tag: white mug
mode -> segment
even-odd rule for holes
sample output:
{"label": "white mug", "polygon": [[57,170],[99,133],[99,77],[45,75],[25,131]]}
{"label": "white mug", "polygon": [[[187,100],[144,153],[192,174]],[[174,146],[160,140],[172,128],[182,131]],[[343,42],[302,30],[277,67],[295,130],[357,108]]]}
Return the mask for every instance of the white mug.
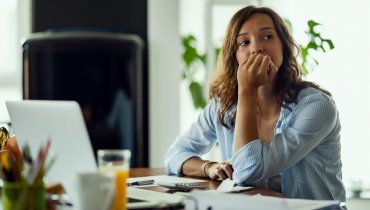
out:
{"label": "white mug", "polygon": [[81,210],[108,210],[112,209],[112,205],[114,200],[115,188],[115,177],[108,174],[104,174],[96,172],[91,173],[79,173],[77,179],[79,203]]}

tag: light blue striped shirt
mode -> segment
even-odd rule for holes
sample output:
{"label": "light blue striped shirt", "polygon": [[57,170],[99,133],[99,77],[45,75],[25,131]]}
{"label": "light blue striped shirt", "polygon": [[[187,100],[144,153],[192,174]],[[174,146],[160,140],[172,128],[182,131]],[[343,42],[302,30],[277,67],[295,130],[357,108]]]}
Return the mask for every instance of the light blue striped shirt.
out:
{"label": "light blue striped shirt", "polygon": [[[300,91],[298,98],[298,103],[285,104],[281,109],[280,116],[275,128],[272,141],[263,144],[260,140],[256,139],[247,144],[235,153],[232,148],[234,135],[233,131],[224,127],[218,122],[217,115],[219,105],[217,101],[211,100],[198,119],[185,134],[178,137],[165,154],[165,162],[167,173],[171,175],[181,175],[181,169],[184,162],[188,159],[195,156],[199,157],[206,153],[218,142],[224,160],[230,159],[234,170],[233,177],[236,183],[244,185],[258,183],[275,175],[281,174],[281,183],[282,193],[294,198],[299,198],[323,200],[337,200],[345,202],[345,190],[341,179],[342,175],[341,168],[340,124],[338,112],[334,101],[324,93],[314,88],[307,88]],[[226,118],[231,119],[229,114]]]}

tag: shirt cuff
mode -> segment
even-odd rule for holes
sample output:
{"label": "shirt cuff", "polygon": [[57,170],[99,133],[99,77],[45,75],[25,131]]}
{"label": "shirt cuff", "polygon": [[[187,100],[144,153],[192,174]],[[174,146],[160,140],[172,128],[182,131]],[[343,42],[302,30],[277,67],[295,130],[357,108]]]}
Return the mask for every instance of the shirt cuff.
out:
{"label": "shirt cuff", "polygon": [[182,167],[185,162],[189,159],[193,157],[200,157],[199,155],[194,153],[187,152],[185,153],[180,153],[176,155],[177,157],[170,161],[168,164],[166,168],[168,176],[169,175],[174,175],[179,176],[183,175],[182,172]]}

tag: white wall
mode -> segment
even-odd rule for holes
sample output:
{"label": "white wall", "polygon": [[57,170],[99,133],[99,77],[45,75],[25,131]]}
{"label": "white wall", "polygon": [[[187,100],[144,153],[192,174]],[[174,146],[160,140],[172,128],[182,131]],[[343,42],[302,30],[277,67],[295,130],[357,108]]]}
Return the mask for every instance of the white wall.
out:
{"label": "white wall", "polygon": [[[198,0],[179,0],[180,5],[179,16],[179,25],[180,35],[183,36],[190,34],[194,34],[197,39],[197,48],[203,53],[205,49],[204,42],[205,42],[204,33],[205,33],[203,16],[205,8],[205,4]],[[179,96],[180,104],[179,102],[180,116],[179,120],[180,126],[180,133],[183,133],[190,125],[194,121],[195,121],[200,112],[199,110],[195,110],[193,104],[191,100],[191,96],[189,91],[187,82],[181,81],[180,85]],[[183,64],[181,62],[181,68],[183,68]],[[183,48],[180,48],[181,53]],[[191,10],[191,16],[189,14]]]}
{"label": "white wall", "polygon": [[149,68],[149,92],[150,96],[149,107],[149,125],[150,147],[150,167],[164,167],[164,154],[168,147],[172,143],[179,132],[179,95],[180,67],[180,46],[179,23],[179,5],[178,0],[150,0],[148,3],[148,16]]}
{"label": "white wall", "polygon": [[22,48],[20,40],[30,34],[30,21],[31,23],[30,13],[31,9],[29,0],[0,0],[0,77],[0,124],[9,122],[9,116],[5,105],[5,101],[10,100],[18,100],[22,99],[21,69],[22,69],[21,63]]}

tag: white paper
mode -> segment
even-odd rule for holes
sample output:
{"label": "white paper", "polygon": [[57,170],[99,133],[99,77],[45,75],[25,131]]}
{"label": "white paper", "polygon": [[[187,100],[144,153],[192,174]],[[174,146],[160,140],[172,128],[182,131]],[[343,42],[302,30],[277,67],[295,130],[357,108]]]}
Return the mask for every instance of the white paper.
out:
{"label": "white paper", "polygon": [[[280,198],[268,196],[256,195],[252,196],[244,194],[234,194],[224,193],[216,191],[211,192],[207,191],[193,191],[187,195],[192,198],[188,202],[185,203],[185,210],[194,209],[196,204],[197,209],[202,210],[210,209],[215,210],[226,210],[230,209],[237,210],[264,210],[268,209],[281,210],[310,210],[317,209],[329,206],[339,205],[340,201],[324,200],[326,201],[310,200],[299,199],[285,198]],[[197,202],[189,202],[193,199]]]}
{"label": "white paper", "polygon": [[238,192],[249,189],[254,188],[250,186],[245,187],[241,186],[234,186],[232,190],[229,192]]}
{"label": "white paper", "polygon": [[222,192],[237,192],[249,189],[254,187],[252,187],[234,186],[236,185],[234,181],[229,178],[227,179],[222,181],[222,182],[217,189],[217,191]]}
{"label": "white paper", "polygon": [[229,178],[224,180],[223,180],[221,184],[218,186],[217,191],[224,192],[228,192],[232,191],[235,185],[235,182]]}

